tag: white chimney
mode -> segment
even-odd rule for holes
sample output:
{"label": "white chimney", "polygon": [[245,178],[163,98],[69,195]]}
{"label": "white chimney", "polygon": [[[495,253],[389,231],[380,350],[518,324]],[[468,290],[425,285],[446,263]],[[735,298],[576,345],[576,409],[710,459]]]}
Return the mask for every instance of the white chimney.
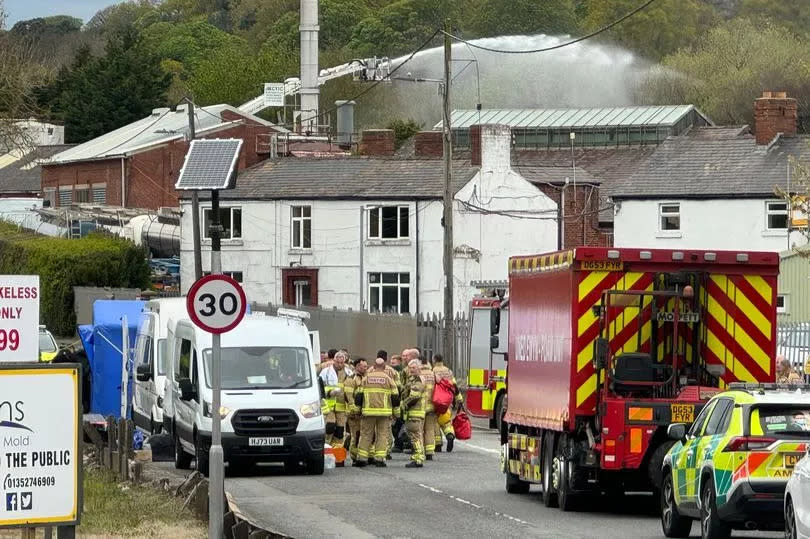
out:
{"label": "white chimney", "polygon": [[510,169],[511,163],[511,130],[509,126],[496,124],[488,124],[484,125],[474,125],[470,129],[472,155],[470,160],[473,165],[480,166],[482,171],[502,172]]}
{"label": "white chimney", "polygon": [[317,133],[319,106],[319,87],[318,83],[319,67],[319,59],[318,38],[319,34],[318,15],[318,0],[300,0],[300,76],[301,80],[300,101],[300,118],[302,122],[301,129],[305,132]]}

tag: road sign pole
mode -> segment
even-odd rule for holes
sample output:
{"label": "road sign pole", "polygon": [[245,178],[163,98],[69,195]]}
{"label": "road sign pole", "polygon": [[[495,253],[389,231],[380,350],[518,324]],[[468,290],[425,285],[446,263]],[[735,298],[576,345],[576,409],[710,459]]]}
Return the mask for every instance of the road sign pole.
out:
{"label": "road sign pole", "polygon": [[[214,333],[212,337],[212,443],[209,453],[210,479],[209,500],[209,539],[219,539],[223,536],[224,514],[224,453],[221,443],[221,417],[220,413],[221,403],[221,341],[219,333]],[[219,204],[219,192],[212,189],[211,226],[210,236],[212,240],[211,261],[211,275],[221,274],[221,236]]]}

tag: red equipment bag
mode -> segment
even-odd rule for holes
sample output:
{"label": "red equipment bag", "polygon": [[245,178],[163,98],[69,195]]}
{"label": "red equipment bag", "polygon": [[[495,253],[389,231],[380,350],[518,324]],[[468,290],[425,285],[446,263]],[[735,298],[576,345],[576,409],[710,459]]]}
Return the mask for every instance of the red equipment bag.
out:
{"label": "red equipment bag", "polygon": [[447,411],[453,402],[456,392],[455,386],[449,379],[443,378],[435,384],[432,397],[432,401],[436,415],[442,415]]}
{"label": "red equipment bag", "polygon": [[467,440],[471,438],[471,422],[467,414],[463,411],[459,411],[453,421],[453,426],[456,438],[460,440]]}

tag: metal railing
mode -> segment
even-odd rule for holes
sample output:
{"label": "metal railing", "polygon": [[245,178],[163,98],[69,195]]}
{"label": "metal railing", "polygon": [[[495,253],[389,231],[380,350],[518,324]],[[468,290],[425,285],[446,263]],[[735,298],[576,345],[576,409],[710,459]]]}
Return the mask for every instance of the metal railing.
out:
{"label": "metal railing", "polygon": [[780,323],[777,327],[777,350],[776,352],[778,356],[783,356],[790,361],[795,370],[800,374],[804,374],[804,366],[810,356],[810,322],[793,322],[789,323]]}

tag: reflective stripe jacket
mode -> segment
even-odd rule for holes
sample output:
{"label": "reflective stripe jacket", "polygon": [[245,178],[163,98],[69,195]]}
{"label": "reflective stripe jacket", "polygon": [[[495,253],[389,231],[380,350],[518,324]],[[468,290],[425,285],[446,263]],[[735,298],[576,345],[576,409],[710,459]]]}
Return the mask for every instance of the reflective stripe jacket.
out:
{"label": "reflective stripe jacket", "polygon": [[402,394],[402,407],[406,414],[408,419],[422,419],[425,417],[424,402],[425,386],[422,381],[420,376],[410,376],[406,382]]}
{"label": "reflective stripe jacket", "polygon": [[392,395],[397,394],[398,390],[395,381],[383,370],[375,370],[369,371],[356,391],[363,395],[362,416],[367,417],[376,416],[392,416],[392,403],[391,399]]}
{"label": "reflective stripe jacket", "polygon": [[451,370],[447,367],[443,365],[438,365],[433,368],[434,375],[435,377],[435,381],[438,382],[443,379],[448,379],[455,387],[455,401],[460,404],[463,400],[463,397],[461,393],[458,389],[458,385]]}
{"label": "reflective stripe jacket", "polygon": [[349,416],[360,416],[360,409],[354,404],[354,397],[356,389],[362,384],[363,377],[359,374],[355,374],[352,376],[347,377],[344,383],[344,393],[346,410]]}
{"label": "reflective stripe jacket", "polygon": [[349,377],[348,375],[348,371],[344,366],[343,370],[337,371],[337,377],[338,379],[337,388],[342,392],[335,397],[335,411],[344,413],[348,410],[345,399],[345,383]]}
{"label": "reflective stripe jacket", "polygon": [[429,363],[421,366],[420,375],[421,379],[424,385],[424,393],[423,397],[424,405],[424,410],[426,414],[434,413],[435,412],[432,400],[433,392],[435,384],[435,375]]}

